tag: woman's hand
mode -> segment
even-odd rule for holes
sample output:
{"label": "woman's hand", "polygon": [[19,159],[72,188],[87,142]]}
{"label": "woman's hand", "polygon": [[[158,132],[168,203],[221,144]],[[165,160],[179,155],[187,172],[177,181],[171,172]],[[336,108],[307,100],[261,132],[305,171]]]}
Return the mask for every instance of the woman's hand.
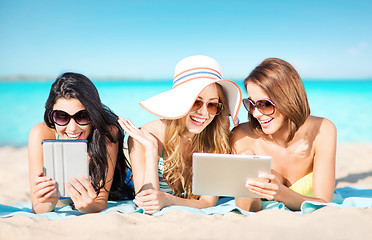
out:
{"label": "woman's hand", "polygon": [[273,173],[260,173],[259,175],[259,179],[255,180],[249,180],[246,182],[246,186],[251,192],[256,194],[268,200],[273,200],[280,201],[280,195],[281,195],[284,188],[286,188]]}
{"label": "woman's hand", "polygon": [[129,119],[124,120],[121,116],[118,121],[120,125],[126,133],[141,144],[142,144],[146,151],[146,152],[150,152],[156,155],[157,157],[158,147],[158,143],[156,138],[150,133],[145,129],[141,129],[136,127]]}
{"label": "woman's hand", "polygon": [[146,214],[151,214],[155,213],[159,211],[163,208],[170,205],[170,197],[172,197],[172,195],[160,191],[155,189],[148,189],[142,191],[138,193],[133,201],[138,207],[144,209]]}
{"label": "woman's hand", "polygon": [[82,176],[80,177],[79,178],[80,182],[74,177],[70,177],[70,182],[65,182],[65,187],[70,197],[73,202],[76,209],[84,213],[90,211],[86,211],[89,207],[89,206],[93,204],[95,199],[97,198],[97,194],[92,185],[90,181],[86,178]]}
{"label": "woman's hand", "polygon": [[43,173],[40,173],[36,178],[34,184],[33,190],[33,194],[35,195],[37,202],[38,203],[50,203],[51,205],[52,211],[58,200],[58,197],[52,197],[52,196],[57,190],[55,186],[56,181],[46,176],[43,176]]}

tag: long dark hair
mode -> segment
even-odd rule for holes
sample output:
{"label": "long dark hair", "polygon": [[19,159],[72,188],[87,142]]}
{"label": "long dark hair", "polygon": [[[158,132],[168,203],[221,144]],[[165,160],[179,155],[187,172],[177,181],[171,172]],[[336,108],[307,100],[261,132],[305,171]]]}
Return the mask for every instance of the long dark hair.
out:
{"label": "long dark hair", "polygon": [[[107,150],[106,146],[107,142],[118,143],[118,149],[117,158],[113,180],[109,194],[109,200],[113,200],[134,199],[134,192],[133,188],[129,186],[126,176],[129,168],[128,163],[123,152],[124,133],[117,121],[118,117],[109,108],[102,104],[97,90],[93,83],[84,75],[76,73],[64,73],[52,84],[49,96],[46,102],[45,107],[44,120],[48,127],[55,128],[51,118],[51,112],[56,101],[60,98],[64,98],[69,99],[73,98],[77,99],[83,104],[91,119],[92,130],[87,139],[88,143],[88,149],[90,157],[89,172],[92,184],[97,194],[104,187],[106,180],[109,162],[107,158]],[[116,132],[116,136],[112,136],[111,132]],[[114,127],[118,131],[111,131]]]}

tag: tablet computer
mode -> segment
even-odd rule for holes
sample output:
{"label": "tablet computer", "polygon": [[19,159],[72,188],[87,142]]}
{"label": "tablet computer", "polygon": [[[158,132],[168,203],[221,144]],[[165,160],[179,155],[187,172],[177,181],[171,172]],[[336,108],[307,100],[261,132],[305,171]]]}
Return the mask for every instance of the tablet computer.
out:
{"label": "tablet computer", "polygon": [[70,177],[72,176],[78,179],[79,176],[83,176],[89,179],[89,167],[87,147],[87,140],[42,140],[43,156],[43,172],[44,176],[47,176],[56,181],[57,192],[52,196],[57,197],[68,197],[68,193],[65,189],[65,182],[69,181]]}
{"label": "tablet computer", "polygon": [[243,155],[204,153],[193,153],[193,169],[192,190],[193,194],[198,195],[228,196],[233,197],[244,197],[259,198],[259,196],[251,192],[245,186],[247,179],[257,179],[260,172],[271,172],[271,156]]}

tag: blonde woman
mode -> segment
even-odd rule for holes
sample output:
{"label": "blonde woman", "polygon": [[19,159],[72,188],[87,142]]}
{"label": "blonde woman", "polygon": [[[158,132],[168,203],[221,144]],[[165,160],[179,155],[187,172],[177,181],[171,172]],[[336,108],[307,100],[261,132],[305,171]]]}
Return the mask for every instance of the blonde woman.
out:
{"label": "blonde woman", "polygon": [[204,208],[214,206],[219,198],[215,196],[196,196],[192,194],[192,156],[193,152],[231,153],[228,138],[230,129],[229,114],[237,125],[237,114],[240,107],[241,97],[241,92],[239,88],[234,82],[222,79],[218,63],[210,57],[198,55],[189,57],[182,60],[176,66],[172,89],[152,97],[140,103],[143,108],[161,118],[146,124],[139,129],[130,120],[121,118],[119,122],[123,128],[130,136],[128,140],[129,151],[133,174],[133,179],[136,195],[134,201],[137,206],[143,208],[147,214],[152,214],[167,206],[176,205],[188,206],[196,208]]}
{"label": "blonde woman", "polygon": [[[295,69],[286,61],[276,58],[270,58],[265,60],[251,72],[244,82],[249,97],[242,102],[248,111],[249,122],[238,125],[231,133],[231,145],[233,153],[240,154],[267,155],[272,156],[272,173],[263,173],[260,180],[249,180],[246,185],[249,190],[268,200],[275,200],[283,203],[292,210],[299,210],[303,202],[307,200],[311,201],[328,202],[332,201],[335,183],[336,128],[332,122],[327,119],[310,115],[310,110],[305,90],[300,77]],[[247,210],[257,210],[261,208],[261,201],[247,198],[236,198],[236,205]]]}

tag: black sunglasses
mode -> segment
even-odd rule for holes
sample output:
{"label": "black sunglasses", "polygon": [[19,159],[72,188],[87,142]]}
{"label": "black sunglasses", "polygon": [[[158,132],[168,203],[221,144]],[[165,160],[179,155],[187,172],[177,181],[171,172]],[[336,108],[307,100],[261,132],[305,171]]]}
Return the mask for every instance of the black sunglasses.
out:
{"label": "black sunglasses", "polygon": [[[222,103],[216,102],[206,102],[207,108],[208,113],[212,115],[218,115],[221,111],[223,107]],[[191,111],[195,111],[201,108],[204,104],[205,103],[201,100],[196,100],[193,105],[191,109]]]}
{"label": "black sunglasses", "polygon": [[86,110],[83,110],[79,111],[73,115],[70,115],[64,111],[60,110],[53,110],[51,113],[51,118],[53,122],[54,123],[60,126],[64,126],[68,124],[70,121],[72,117],[78,125],[87,125],[91,123],[91,120]]}
{"label": "black sunglasses", "polygon": [[261,99],[256,101],[256,103],[254,103],[251,99],[247,98],[242,100],[244,106],[249,113],[253,114],[255,108],[257,108],[259,112],[263,114],[264,115],[270,115],[274,113],[275,111],[275,104],[268,99]]}

